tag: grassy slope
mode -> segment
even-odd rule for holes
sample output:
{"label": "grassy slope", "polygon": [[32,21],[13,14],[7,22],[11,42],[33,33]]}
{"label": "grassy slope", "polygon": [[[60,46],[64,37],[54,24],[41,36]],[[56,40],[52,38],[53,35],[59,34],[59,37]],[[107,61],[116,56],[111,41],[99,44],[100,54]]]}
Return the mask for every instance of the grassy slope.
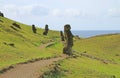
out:
{"label": "grassy slope", "polygon": [[119,49],[120,45],[120,34],[115,34],[117,35],[109,35],[94,37],[86,39],[84,39],[77,41],[74,43],[74,48],[73,46],[74,50],[75,50],[81,53],[86,51],[86,55],[87,54],[98,57],[99,58],[111,60],[117,63],[118,64],[113,64],[109,62],[107,63],[105,63],[99,60],[93,59],[86,57],[82,56],[77,58],[71,58],[64,60],[59,63],[60,67],[61,70],[64,75],[60,76],[61,74],[56,77],[60,78],[58,77],[63,78],[112,78],[113,74],[114,76],[115,74],[116,78],[120,78],[120,47]]}
{"label": "grassy slope", "polygon": [[[38,34],[33,34],[30,26],[25,25],[20,23],[18,23],[21,27],[23,29],[18,29],[18,31],[16,31],[10,28],[10,27],[14,21],[10,20],[9,19],[0,17],[0,20],[3,20],[4,22],[5,23],[0,22],[0,68],[2,68],[8,66],[12,64],[16,64],[16,63],[25,61],[29,59],[38,58],[43,58],[55,56],[61,54],[62,48],[62,44],[61,44],[57,42],[59,33],[55,31],[50,31],[49,35],[47,36],[43,36],[42,34],[43,30],[38,28]],[[74,50],[75,50],[81,53],[86,51],[87,54],[101,58],[111,60],[119,64],[112,64],[110,63],[106,64],[98,60],[91,59],[83,56],[76,58],[71,58],[64,60],[60,62],[60,67],[63,71],[61,73],[65,75],[60,78],[63,78],[105,78],[111,78],[112,74],[116,76],[116,78],[120,78],[120,55],[120,36],[119,34],[117,35],[109,35],[94,37],[77,41],[74,44]],[[44,49],[39,48],[39,46],[50,41],[51,39],[55,41],[56,43],[57,44]],[[14,43],[15,45],[15,47],[8,46],[4,44],[3,43],[3,42],[10,43]]]}
{"label": "grassy slope", "polygon": [[[14,21],[7,18],[0,17],[0,21],[1,20],[4,22],[0,22],[0,69],[4,67],[8,66],[12,64],[14,64],[25,61],[29,59],[38,58],[43,58],[56,56],[61,54],[61,51],[57,51],[55,50],[57,49],[53,48],[42,49],[38,47],[44,43],[47,43],[51,41],[49,40],[55,41],[55,42],[59,40],[59,32],[55,31],[50,31],[48,35],[49,36],[43,36],[42,33],[44,30],[39,28],[37,28],[37,34],[32,33],[31,27],[27,25],[23,24],[17,22],[17,24],[19,24],[21,28],[21,29],[16,28],[17,30],[17,31],[12,29],[10,26],[12,26],[12,24]],[[2,43],[6,42],[7,44],[11,43],[15,44],[15,47],[8,46]],[[60,47],[55,47],[58,48]]]}
{"label": "grassy slope", "polygon": [[[117,62],[119,62],[120,64],[120,60],[119,56],[115,56],[118,55],[120,55],[120,34],[114,34],[112,35],[108,35],[98,36],[86,39],[80,40],[81,41],[76,41],[75,44],[74,49],[80,52],[85,52],[86,50],[87,54],[88,54],[96,56],[102,58],[110,60]],[[79,45],[79,49],[78,47]]]}

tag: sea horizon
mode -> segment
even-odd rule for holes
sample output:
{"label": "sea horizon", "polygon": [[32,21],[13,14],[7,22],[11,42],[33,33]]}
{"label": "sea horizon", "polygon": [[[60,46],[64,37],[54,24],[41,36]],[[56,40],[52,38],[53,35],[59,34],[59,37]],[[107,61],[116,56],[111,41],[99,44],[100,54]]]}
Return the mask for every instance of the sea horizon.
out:
{"label": "sea horizon", "polygon": [[99,35],[110,34],[116,34],[120,33],[120,30],[72,30],[73,35],[78,35],[80,37],[86,38],[95,36]]}

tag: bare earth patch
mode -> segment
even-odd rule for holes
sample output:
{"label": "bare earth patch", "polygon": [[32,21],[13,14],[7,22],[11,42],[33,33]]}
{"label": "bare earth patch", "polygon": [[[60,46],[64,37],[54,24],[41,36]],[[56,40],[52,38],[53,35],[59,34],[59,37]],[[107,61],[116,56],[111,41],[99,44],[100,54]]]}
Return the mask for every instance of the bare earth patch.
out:
{"label": "bare earth patch", "polygon": [[38,78],[45,72],[41,72],[39,71],[43,68],[47,68],[46,67],[52,64],[56,61],[62,60],[63,59],[67,57],[66,55],[62,55],[61,57],[53,58],[45,60],[42,60],[31,63],[24,64],[20,64],[15,66],[14,67],[13,69],[9,70],[6,72],[0,75],[0,78]]}

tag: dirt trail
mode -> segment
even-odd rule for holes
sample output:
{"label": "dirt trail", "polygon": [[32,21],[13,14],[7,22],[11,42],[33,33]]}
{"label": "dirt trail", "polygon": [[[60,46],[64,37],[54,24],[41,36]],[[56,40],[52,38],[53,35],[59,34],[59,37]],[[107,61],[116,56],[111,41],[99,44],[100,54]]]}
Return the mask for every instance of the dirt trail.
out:
{"label": "dirt trail", "polygon": [[79,55],[92,59],[101,61],[106,64],[110,63],[113,64],[117,64],[117,63],[111,60],[101,58],[94,56],[88,54],[83,52],[84,53],[77,52],[79,51],[73,51],[77,53],[77,54],[81,54]]}
{"label": "dirt trail", "polygon": [[44,44],[39,47],[40,49],[45,48],[49,46],[54,44],[56,42],[51,42]]}
{"label": "dirt trail", "polygon": [[62,60],[63,59],[67,57],[66,55],[62,55],[61,57],[48,59],[49,60],[42,60],[31,63],[25,64],[21,64],[14,66],[14,68],[10,70],[9,70],[6,72],[0,75],[0,78],[39,78],[41,74],[42,75],[44,73],[39,71],[43,68],[47,68],[46,67],[52,64],[56,61]]}
{"label": "dirt trail", "polygon": [[[55,61],[58,61],[66,58],[68,56],[64,55],[61,55],[60,57],[48,59],[46,60],[40,60],[38,61],[25,64],[20,64],[13,66],[15,67],[7,71],[2,74],[0,74],[0,78],[40,78],[40,76],[45,72],[41,72],[42,69],[48,67],[50,67],[48,66],[54,64]],[[54,44],[56,42],[50,42],[45,44],[44,44],[39,47],[41,49],[42,49]]]}

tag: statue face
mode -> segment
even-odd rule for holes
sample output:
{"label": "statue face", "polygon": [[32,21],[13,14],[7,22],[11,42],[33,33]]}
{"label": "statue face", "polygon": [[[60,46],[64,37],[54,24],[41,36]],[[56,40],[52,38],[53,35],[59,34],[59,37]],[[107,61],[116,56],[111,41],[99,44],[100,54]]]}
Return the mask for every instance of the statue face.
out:
{"label": "statue face", "polygon": [[48,27],[47,23],[45,26],[46,27]]}
{"label": "statue face", "polygon": [[66,30],[70,30],[71,28],[69,24],[68,24],[64,26],[65,31]]}

